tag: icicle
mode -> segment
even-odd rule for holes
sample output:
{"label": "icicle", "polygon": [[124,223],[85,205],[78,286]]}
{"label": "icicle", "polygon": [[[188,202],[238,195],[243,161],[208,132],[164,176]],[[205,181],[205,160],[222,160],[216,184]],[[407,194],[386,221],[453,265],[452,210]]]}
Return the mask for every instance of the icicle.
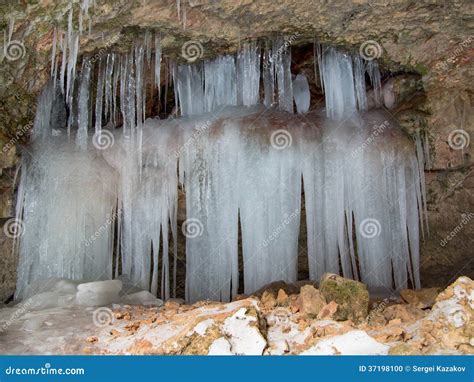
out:
{"label": "icicle", "polygon": [[315,41],[314,46],[314,60],[315,76],[315,80],[317,77],[316,72],[316,68],[319,68],[319,76],[321,89],[324,94],[323,68],[323,46]]}
{"label": "icicle", "polygon": [[[157,120],[149,120],[143,127],[144,132],[148,135],[148,139],[143,144],[143,161],[142,166],[135,160],[136,150],[121,150],[122,144],[128,145],[126,136],[111,149],[105,153],[107,161],[116,168],[120,175],[121,202],[123,214],[121,235],[122,263],[123,273],[129,278],[132,283],[157,294],[161,288],[161,296],[166,299],[170,296],[168,253],[169,246],[168,241],[169,221],[176,218],[175,214],[177,199],[177,159],[174,153],[178,146],[176,135],[178,131],[174,128],[174,124],[163,125],[158,129],[154,129]],[[161,278],[158,266],[160,261],[162,265]],[[143,167],[142,175],[139,179],[140,165]],[[160,242],[163,242],[163,252],[160,253]],[[176,235],[176,226],[171,232]]]}
{"label": "icicle", "polygon": [[98,69],[98,77],[97,84],[95,110],[95,134],[99,134],[102,128],[102,123],[103,101],[104,75],[105,75],[106,68],[104,64],[102,59],[100,59]]}
{"label": "icicle", "polygon": [[[187,194],[186,201],[187,219],[182,228],[187,237],[186,244],[186,299],[191,302],[206,298],[227,301],[236,294],[238,285],[237,253],[238,215],[238,200],[236,166],[239,162],[239,144],[238,135],[229,131],[222,131],[222,139],[217,140],[210,138],[213,121],[213,114],[206,114],[185,125],[183,141],[186,143],[179,163],[180,174],[184,174],[185,189]],[[234,171],[228,170],[234,167]]]}
{"label": "icicle", "polygon": [[150,31],[148,30],[145,31],[144,41],[145,55],[147,64],[149,67],[151,63],[152,49],[152,36]]}
{"label": "icicle", "polygon": [[423,239],[424,237],[424,226],[423,222],[426,222],[426,227],[428,231],[428,225],[427,202],[426,195],[425,176],[424,172],[425,166],[425,161],[423,143],[423,138],[419,129],[417,129],[415,133],[415,143],[417,159],[418,178],[417,182],[420,186],[420,193],[418,199],[422,206],[419,210],[419,217],[421,224],[421,231]]}
{"label": "icicle", "polygon": [[363,60],[360,56],[356,55],[354,58],[354,75],[358,109],[360,111],[366,111],[368,107],[367,104],[366,88],[365,83],[365,69]]}
{"label": "icicle", "polygon": [[69,104],[69,97],[72,80],[72,71],[73,69],[72,64],[74,60],[74,53],[75,55],[74,46],[75,46],[74,41],[74,34],[72,22],[73,12],[73,6],[71,2],[68,17],[67,43],[69,49],[69,53],[67,57],[67,61],[66,92],[66,99]]}
{"label": "icicle", "polygon": [[115,56],[114,54],[115,60],[115,65],[114,63],[115,68],[113,70],[113,76],[112,89],[113,87],[112,96],[112,121],[114,126],[118,125],[117,124],[116,120],[118,111],[117,110],[117,99],[119,91],[120,83],[119,85],[120,71],[121,56]]}
{"label": "icicle", "polygon": [[339,119],[356,111],[356,98],[351,57],[344,53],[340,52],[333,48],[328,48],[323,56],[322,63],[322,73],[325,92],[326,108],[326,113],[329,118]]}
{"label": "icicle", "polygon": [[128,74],[127,69],[128,68],[127,64],[128,60],[127,56],[121,56],[120,67],[120,110],[122,115],[123,127],[123,134],[126,135],[127,131],[126,127],[128,122],[126,108],[126,101],[125,99],[127,79]]}
{"label": "icicle", "polygon": [[264,51],[263,62],[263,72],[264,94],[264,104],[266,107],[270,107],[274,105],[275,99],[275,61],[273,56],[273,52],[268,45]]}
{"label": "icicle", "polygon": [[372,60],[367,62],[367,70],[373,89],[375,106],[379,108],[382,104],[381,90],[381,75],[379,70],[378,61],[376,60]]}
{"label": "icicle", "polygon": [[38,104],[35,116],[34,127],[32,133],[32,140],[42,139],[46,139],[51,136],[51,128],[50,123],[51,119],[52,107],[54,99],[55,92],[52,81],[49,81],[45,86],[40,94],[38,98]]}
{"label": "icicle", "polygon": [[179,98],[179,104],[181,111],[181,115],[193,115],[202,114],[204,110],[204,89],[202,63],[192,65],[182,65],[177,68],[177,74],[173,77],[176,91]]}
{"label": "icicle", "polygon": [[112,105],[113,104],[112,99],[113,95],[112,88],[112,84],[113,72],[115,61],[115,54],[107,54],[105,74],[105,113],[104,113],[106,120],[111,119],[113,114]]}
{"label": "icicle", "polygon": [[251,106],[257,104],[259,100],[260,70],[260,49],[256,42],[243,43],[243,49],[237,56],[237,72],[238,100],[239,104],[243,104],[245,106]]}
{"label": "icicle", "polygon": [[89,152],[75,149],[75,144],[70,142],[65,135],[52,136],[52,130],[60,131],[63,126],[55,126],[51,114],[54,92],[50,81],[41,94],[35,120],[34,136],[46,139],[35,139],[29,149],[35,155],[23,157],[19,202],[17,212],[26,228],[19,244],[19,258],[17,286],[14,298],[21,298],[28,284],[44,278],[66,278],[78,280],[96,280],[112,277],[111,232],[108,222],[116,197],[113,191],[116,183],[114,171],[103,160]]}
{"label": "icicle", "polygon": [[423,136],[424,157],[425,161],[425,167],[427,170],[431,170],[432,167],[431,163],[430,154],[429,147],[430,149],[429,142],[429,138],[428,133],[425,129]]}
{"label": "icicle", "polygon": [[205,111],[214,111],[218,106],[233,105],[237,105],[236,73],[234,57],[230,56],[224,56],[212,61],[206,61],[204,64],[204,81],[205,85],[204,94],[204,105]]}
{"label": "icicle", "polygon": [[135,56],[136,78],[136,115],[137,125],[140,126],[143,124],[144,118],[144,106],[143,102],[144,96],[143,89],[144,91],[143,81],[143,77],[144,51],[144,45],[137,45],[135,48]]}
{"label": "icicle", "polygon": [[278,109],[293,113],[293,94],[291,72],[291,48],[283,38],[279,38],[274,42],[273,53],[275,60],[276,75],[278,87]]}
{"label": "icicle", "polygon": [[54,78],[55,69],[55,65],[56,61],[55,62],[56,56],[57,36],[57,31],[56,26],[53,30],[52,53],[51,51],[51,77]]}
{"label": "icicle", "polygon": [[302,74],[298,74],[292,84],[294,99],[296,105],[297,111],[300,114],[306,113],[309,109],[310,105],[310,93],[308,81],[306,77]]}
{"label": "icicle", "polygon": [[79,91],[78,112],[78,129],[76,139],[76,143],[81,149],[85,150],[87,147],[87,141],[89,122],[89,99],[90,85],[91,63],[89,59],[84,59],[82,65]]}
{"label": "icicle", "polygon": [[68,42],[66,38],[65,37],[64,33],[61,33],[60,38],[60,43],[62,51],[61,71],[60,74],[60,84],[63,95],[65,92],[65,87],[64,89],[65,83],[65,77],[67,58],[67,54]]}
{"label": "icicle", "polygon": [[155,65],[154,70],[155,86],[157,87],[158,91],[158,95],[160,98],[161,84],[160,74],[161,70],[161,41],[160,37],[158,33],[156,33],[155,36]]}

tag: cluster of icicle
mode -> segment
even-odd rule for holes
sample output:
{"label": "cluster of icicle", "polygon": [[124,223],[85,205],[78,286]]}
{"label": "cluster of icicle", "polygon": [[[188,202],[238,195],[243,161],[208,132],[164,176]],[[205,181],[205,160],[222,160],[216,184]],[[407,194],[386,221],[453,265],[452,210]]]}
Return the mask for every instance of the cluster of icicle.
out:
{"label": "cluster of icicle", "polygon": [[[291,116],[295,105],[298,112],[308,112],[310,101],[308,82],[302,74],[292,78],[290,48],[279,38],[264,49],[262,64],[260,48],[254,43],[245,44],[237,56],[226,56],[192,65],[167,64],[166,82],[173,81],[176,101],[183,118],[145,120],[147,72],[154,72],[154,84],[160,87],[161,51],[159,36],[147,34],[143,43],[135,44],[129,54],[110,53],[95,62],[86,56],[83,60],[76,90],[70,92],[70,129],[63,131],[53,123],[63,88],[52,80],[40,95],[34,130],[33,155],[24,158],[16,212],[27,228],[19,243],[20,257],[16,297],[20,297],[28,284],[40,278],[59,277],[87,280],[105,279],[125,275],[136,285],[167,298],[176,290],[177,250],[177,197],[179,184],[186,191],[186,300],[231,299],[238,292],[238,231],[241,226],[245,293],[249,293],[274,280],[296,281],[302,186],[304,184],[310,277],[317,280],[323,272],[334,272],[363,281],[372,287],[401,288],[410,284],[419,287],[419,234],[426,202],[422,182],[422,150],[417,158],[413,144],[404,138],[393,121],[382,111],[355,112],[368,110],[368,93],[365,88],[366,71],[374,87],[374,99],[380,104],[380,73],[375,62],[367,62],[333,49],[318,49],[319,70],[326,97],[326,119],[317,112],[308,113],[304,123]],[[98,72],[94,106],[91,91],[91,75],[95,66]],[[263,106],[261,106],[259,83],[262,75],[264,88]],[[172,237],[174,254],[170,263],[168,238]],[[94,120],[95,134],[89,134]]]}
{"label": "cluster of icicle", "polygon": [[[80,39],[84,31],[84,23],[87,19],[88,25],[88,33],[91,34],[92,22],[92,18],[88,11],[95,5],[95,0],[82,0],[79,5],[77,22],[78,28],[74,29],[74,2],[70,0],[67,21],[68,28],[65,32],[55,27],[53,30],[53,37],[51,53],[51,76],[55,88],[57,81],[67,103],[70,107],[73,101],[74,87],[76,76],[76,72],[77,60],[80,48]],[[71,129],[72,120],[68,120],[68,128]],[[60,54],[57,54],[59,49]]]}
{"label": "cluster of icicle", "polygon": [[261,62],[261,47],[256,43],[243,43],[243,49],[235,56],[221,56],[216,59],[195,64],[178,66],[175,77],[178,105],[183,116],[196,115],[216,110],[220,107],[228,105],[238,105],[251,106],[260,103],[260,89],[261,67],[263,72],[264,94],[264,104],[269,107],[278,105],[278,109],[293,113],[293,100],[297,101],[298,111],[302,113],[308,111],[310,94],[306,76],[300,75],[295,80],[298,91],[294,98],[291,70],[291,51],[282,37],[274,40],[271,47],[264,49],[263,64]]}

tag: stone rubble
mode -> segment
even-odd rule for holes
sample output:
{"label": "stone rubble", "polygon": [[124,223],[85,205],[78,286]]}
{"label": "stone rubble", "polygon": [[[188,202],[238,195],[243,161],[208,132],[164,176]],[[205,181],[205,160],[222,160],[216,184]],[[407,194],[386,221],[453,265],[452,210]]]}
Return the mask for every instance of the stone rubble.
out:
{"label": "stone rubble", "polygon": [[[139,304],[140,298],[130,305],[123,302],[106,307],[61,306],[17,315],[16,320],[7,321],[15,313],[15,308],[0,309],[0,328],[7,328],[0,333],[0,353],[63,354],[137,354],[250,355],[306,355],[369,354],[373,355],[396,354],[402,355],[429,354],[474,354],[474,281],[466,277],[461,277],[434,298],[432,308],[429,304],[434,290],[402,291],[401,298],[383,300],[369,305],[368,294],[364,285],[335,275],[324,275],[318,289],[309,284],[294,289],[290,286],[264,290],[260,295],[244,297],[230,303],[203,301],[190,305],[176,299],[166,302],[163,306]],[[90,318],[103,310],[110,315],[106,321],[95,322]],[[47,341],[53,337],[57,341]],[[147,295],[142,294],[145,302]]]}

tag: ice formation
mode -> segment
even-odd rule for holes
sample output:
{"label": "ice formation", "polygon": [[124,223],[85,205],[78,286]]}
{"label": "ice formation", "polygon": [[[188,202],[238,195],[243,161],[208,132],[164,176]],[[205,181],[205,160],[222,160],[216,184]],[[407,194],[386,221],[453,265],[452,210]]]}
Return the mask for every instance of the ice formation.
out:
{"label": "ice formation", "polygon": [[309,109],[310,105],[310,94],[309,85],[306,76],[302,74],[298,74],[293,82],[293,94],[296,107],[298,114],[302,114],[306,113]]}
{"label": "ice formation", "polygon": [[[180,185],[186,193],[186,221],[182,228],[186,236],[186,298],[190,301],[205,299],[229,300],[239,292],[239,225],[241,230],[245,293],[250,293],[274,280],[296,281],[302,195],[305,199],[310,277],[317,280],[327,270],[360,280],[373,287],[402,288],[410,284],[419,288],[419,229],[423,227],[426,203],[423,175],[424,151],[419,137],[416,146],[402,134],[394,120],[384,111],[366,111],[369,107],[365,78],[366,73],[373,85],[375,101],[380,100],[380,74],[377,64],[329,47],[316,49],[321,83],[326,97],[326,111],[310,109],[310,96],[307,78],[301,74],[292,79],[290,46],[282,38],[266,44],[261,64],[261,48],[256,42],[246,43],[236,56],[228,55],[190,65],[162,64],[160,40],[149,33],[126,54],[109,53],[96,63],[84,56],[78,80],[77,98],[72,97],[76,43],[72,36],[59,36],[59,46],[73,55],[62,59],[60,74],[46,86],[39,99],[31,155],[24,158],[16,212],[27,228],[19,243],[20,259],[16,297],[23,297],[28,284],[42,278],[57,277],[94,281],[126,276],[131,284],[166,299],[175,294],[177,262],[177,198]],[[165,93],[172,82],[181,118],[146,119],[147,70],[154,71],[154,86],[161,88],[161,70],[165,71]],[[58,102],[56,87],[64,88],[64,95],[74,111],[67,130],[51,125]],[[91,71],[99,73],[96,91],[91,95]],[[304,122],[293,116],[294,104],[298,113],[306,113]],[[263,80],[263,100],[260,100],[260,76]]]}

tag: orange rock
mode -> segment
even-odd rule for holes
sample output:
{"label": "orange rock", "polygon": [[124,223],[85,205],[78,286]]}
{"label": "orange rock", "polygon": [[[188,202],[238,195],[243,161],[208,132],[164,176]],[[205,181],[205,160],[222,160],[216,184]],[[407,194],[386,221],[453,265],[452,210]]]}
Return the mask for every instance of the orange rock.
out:
{"label": "orange rock", "polygon": [[263,309],[268,311],[272,309],[276,306],[277,302],[274,296],[271,292],[266,291],[262,293],[261,301],[262,307]]}
{"label": "orange rock", "polygon": [[439,292],[439,288],[425,288],[417,290],[406,289],[401,291],[400,295],[404,301],[412,305],[421,309],[431,308],[434,304]]}
{"label": "orange rock", "polygon": [[276,300],[277,305],[281,306],[285,306],[288,305],[288,296],[286,292],[282,289],[281,288],[278,292],[278,294]]}
{"label": "orange rock", "polygon": [[317,316],[318,314],[326,304],[326,300],[318,290],[311,285],[306,285],[301,288],[298,303],[300,308],[300,312],[308,315]]}
{"label": "orange rock", "polygon": [[330,303],[324,306],[318,314],[317,317],[319,319],[331,319],[337,310],[338,306],[338,305],[335,301],[331,301]]}

